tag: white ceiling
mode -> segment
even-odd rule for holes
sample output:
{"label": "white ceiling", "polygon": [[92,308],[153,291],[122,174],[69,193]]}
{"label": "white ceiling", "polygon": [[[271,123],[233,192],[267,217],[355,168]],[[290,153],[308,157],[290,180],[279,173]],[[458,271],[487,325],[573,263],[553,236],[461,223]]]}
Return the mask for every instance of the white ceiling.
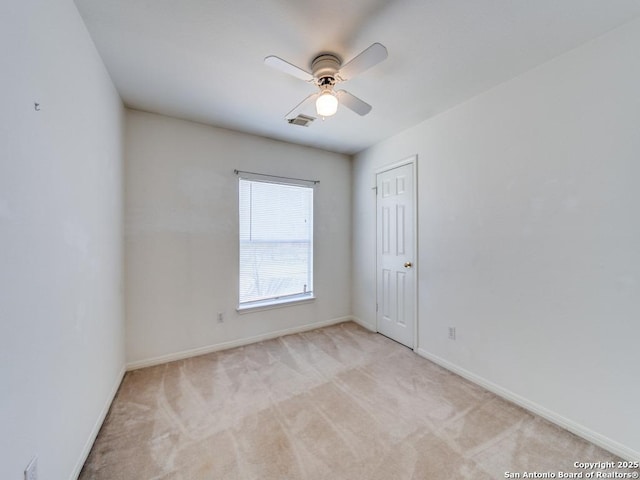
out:
{"label": "white ceiling", "polygon": [[[618,26],[640,15],[640,0],[213,0],[74,0],[126,106],[338,152],[352,154],[493,87]],[[308,70],[310,61],[320,52],[334,52],[346,61],[376,41],[388,47],[388,59],[341,86],[374,106],[372,112],[363,118],[342,107],[332,119],[314,121],[308,128],[288,124],[283,116],[300,101],[315,90],[314,86],[263,65],[265,56],[275,55]]]}

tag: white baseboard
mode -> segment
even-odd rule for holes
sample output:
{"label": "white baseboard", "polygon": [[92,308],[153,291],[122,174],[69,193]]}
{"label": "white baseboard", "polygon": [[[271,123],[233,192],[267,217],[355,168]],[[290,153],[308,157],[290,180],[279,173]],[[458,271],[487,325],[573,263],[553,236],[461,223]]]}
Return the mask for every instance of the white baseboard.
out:
{"label": "white baseboard", "polygon": [[234,340],[183,351],[173,353],[142,360],[131,362],[126,365],[127,371],[143,368],[192,357],[247,345],[258,342],[272,339],[291,334],[295,334],[349,321],[354,320],[352,316],[346,316],[319,322],[312,323],[267,333],[256,336]]}
{"label": "white baseboard", "polygon": [[92,448],[96,438],[101,428],[112,403],[125,375],[126,370],[124,366],[123,366],[116,379],[101,411],[82,450],[80,457],[70,477],[70,480],[75,480],[77,479]]}
{"label": "white baseboard", "polygon": [[591,430],[548,409],[514,393],[448,361],[428,352],[418,347],[416,351],[419,355],[476,384],[507,400],[512,402],[537,415],[614,454],[629,461],[640,461],[640,453],[611,439]]}
{"label": "white baseboard", "polygon": [[354,316],[353,315],[350,319],[364,328],[372,332],[377,332],[375,324],[371,324],[367,322],[366,322],[359,318]]}

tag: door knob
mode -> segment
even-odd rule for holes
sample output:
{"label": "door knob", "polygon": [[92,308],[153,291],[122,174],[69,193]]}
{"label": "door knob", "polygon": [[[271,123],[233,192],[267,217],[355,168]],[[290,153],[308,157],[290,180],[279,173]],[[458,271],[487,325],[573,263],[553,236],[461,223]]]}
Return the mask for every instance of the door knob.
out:
{"label": "door knob", "polygon": [[406,262],[405,264],[404,262],[404,267],[406,268],[410,268],[412,267],[412,263],[410,262]]}

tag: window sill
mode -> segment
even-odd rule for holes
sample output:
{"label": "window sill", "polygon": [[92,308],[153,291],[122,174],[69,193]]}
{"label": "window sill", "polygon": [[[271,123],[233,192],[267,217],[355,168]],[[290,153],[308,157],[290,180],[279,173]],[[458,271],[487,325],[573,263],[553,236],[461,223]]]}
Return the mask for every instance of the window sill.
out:
{"label": "window sill", "polygon": [[310,295],[292,299],[268,300],[260,302],[254,302],[249,305],[244,305],[238,306],[236,310],[239,314],[243,314],[272,309],[310,303],[314,301],[316,297]]}

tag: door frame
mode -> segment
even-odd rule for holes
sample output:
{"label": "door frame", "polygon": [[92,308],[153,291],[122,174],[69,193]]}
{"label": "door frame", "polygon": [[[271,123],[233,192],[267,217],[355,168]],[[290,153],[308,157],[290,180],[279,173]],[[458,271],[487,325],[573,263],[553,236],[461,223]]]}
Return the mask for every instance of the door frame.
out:
{"label": "door frame", "polygon": [[413,304],[413,351],[417,352],[419,347],[418,342],[418,283],[420,263],[418,260],[418,184],[417,180],[418,168],[418,155],[414,154],[402,160],[389,164],[380,167],[374,171],[374,189],[376,190],[375,203],[375,224],[376,228],[375,245],[375,288],[376,292],[375,299],[375,324],[376,332],[379,332],[378,319],[378,307],[379,303],[378,292],[378,280],[380,260],[378,256],[379,246],[378,230],[379,226],[378,209],[378,205],[379,197],[377,193],[378,180],[378,175],[402,166],[408,165],[412,165],[413,185],[413,228],[414,258],[413,262],[415,275],[414,281]]}

